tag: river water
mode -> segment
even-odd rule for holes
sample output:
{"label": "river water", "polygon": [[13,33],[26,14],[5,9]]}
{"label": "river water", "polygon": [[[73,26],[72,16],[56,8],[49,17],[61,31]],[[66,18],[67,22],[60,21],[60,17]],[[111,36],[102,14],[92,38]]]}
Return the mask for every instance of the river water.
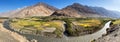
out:
{"label": "river water", "polygon": [[106,23],[102,29],[92,34],[82,36],[76,37],[68,37],[64,36],[63,38],[50,38],[39,36],[32,35],[26,34],[24,34],[27,38],[31,40],[31,39],[35,39],[39,41],[37,42],[89,42],[94,39],[96,39],[102,36],[102,34],[106,34],[106,29],[109,28],[111,21],[110,21]]}

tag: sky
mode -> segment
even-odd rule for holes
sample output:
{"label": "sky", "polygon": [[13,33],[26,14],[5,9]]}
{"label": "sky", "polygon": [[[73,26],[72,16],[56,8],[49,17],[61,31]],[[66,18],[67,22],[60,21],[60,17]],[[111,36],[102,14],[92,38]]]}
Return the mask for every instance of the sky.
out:
{"label": "sky", "polygon": [[111,10],[120,11],[120,0],[0,0],[0,12],[5,12],[13,10],[27,6],[30,6],[36,4],[40,2],[43,2],[55,7],[60,9],[65,7],[74,3],[79,3],[85,5],[91,6],[95,7],[95,6],[99,7],[103,7],[109,10]]}

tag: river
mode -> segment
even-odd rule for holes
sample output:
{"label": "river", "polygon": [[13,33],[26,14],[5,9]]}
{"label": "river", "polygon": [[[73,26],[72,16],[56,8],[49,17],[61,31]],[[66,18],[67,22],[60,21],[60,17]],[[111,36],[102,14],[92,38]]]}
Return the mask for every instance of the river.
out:
{"label": "river", "polygon": [[68,37],[64,36],[63,38],[51,38],[39,36],[32,35],[26,34],[23,35],[25,36],[29,39],[32,40],[30,39],[35,39],[39,41],[40,42],[89,42],[94,39],[96,39],[100,37],[104,34],[106,34],[106,29],[110,27],[110,25],[111,21],[110,21],[106,23],[102,29],[92,34],[82,36],[76,37]]}

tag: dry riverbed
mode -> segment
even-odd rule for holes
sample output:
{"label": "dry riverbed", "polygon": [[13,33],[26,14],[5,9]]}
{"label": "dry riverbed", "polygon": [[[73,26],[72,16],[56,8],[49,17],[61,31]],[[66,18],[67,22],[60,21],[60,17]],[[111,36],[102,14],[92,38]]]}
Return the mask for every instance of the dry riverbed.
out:
{"label": "dry riverbed", "polygon": [[96,40],[95,42],[120,42],[120,26],[118,25],[112,27],[110,28],[112,29],[108,30],[108,34],[107,34],[104,36]]}

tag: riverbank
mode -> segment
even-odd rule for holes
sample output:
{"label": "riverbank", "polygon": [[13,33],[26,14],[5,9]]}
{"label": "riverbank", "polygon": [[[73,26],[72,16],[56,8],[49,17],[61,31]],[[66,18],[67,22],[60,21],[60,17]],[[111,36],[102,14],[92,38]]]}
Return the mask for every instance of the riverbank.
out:
{"label": "riverbank", "polygon": [[[0,23],[0,31],[2,31],[7,33],[12,36],[14,39],[19,40],[17,42],[30,42],[26,38],[20,35],[17,33],[16,32],[12,32],[12,31],[6,29],[6,28],[4,28],[2,23]],[[16,42],[16,41],[15,42]]]}
{"label": "riverbank", "polygon": [[20,42],[12,36],[7,32],[6,32],[0,30],[0,42]]}

